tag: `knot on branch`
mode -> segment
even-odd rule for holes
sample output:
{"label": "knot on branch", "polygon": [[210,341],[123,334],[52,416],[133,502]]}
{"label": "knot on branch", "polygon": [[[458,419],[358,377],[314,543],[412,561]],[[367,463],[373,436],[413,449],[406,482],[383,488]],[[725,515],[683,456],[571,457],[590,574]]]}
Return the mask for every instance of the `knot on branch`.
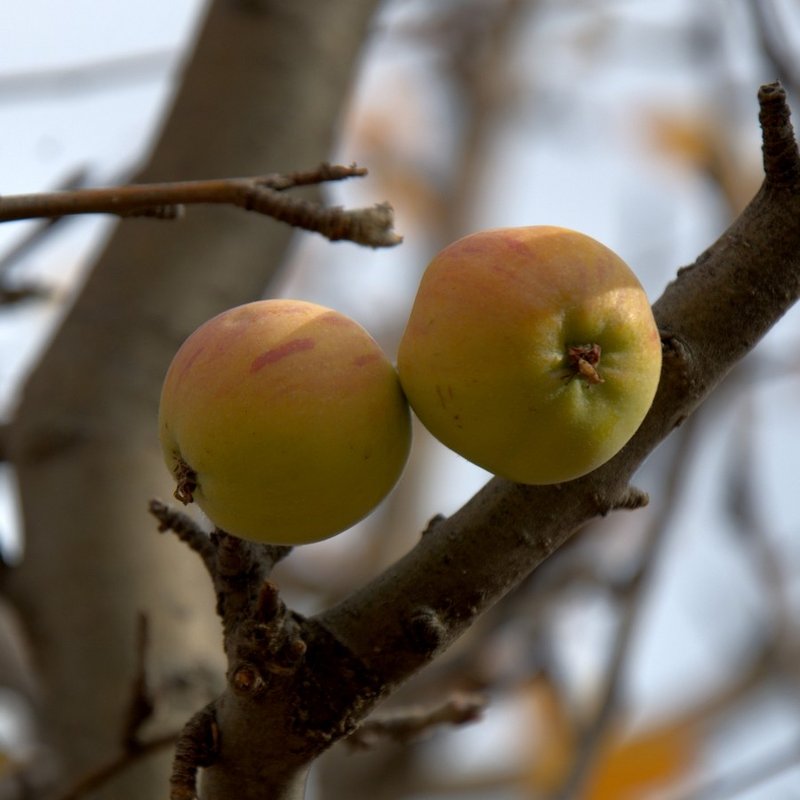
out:
{"label": "knot on branch", "polygon": [[271,676],[289,676],[295,673],[303,661],[308,648],[302,632],[302,618],[289,611],[280,598],[277,587],[269,581],[264,581],[252,609],[251,616],[243,619],[229,633],[228,652],[234,653],[230,673],[230,682],[233,689],[240,694],[255,695],[268,686]]}
{"label": "knot on branch", "polygon": [[407,625],[410,645],[416,652],[425,653],[433,653],[444,643],[447,633],[447,629],[439,614],[433,608],[425,607],[416,610],[410,618]]}
{"label": "knot on branch", "polygon": [[238,666],[234,669],[230,677],[230,684],[235,693],[241,695],[255,695],[263,690],[265,683],[259,671],[254,665],[244,663]]}
{"label": "knot on branch", "polygon": [[661,329],[660,334],[662,346],[662,382],[669,381],[673,386],[675,392],[683,396],[692,396],[695,391],[696,377],[694,371],[694,357],[688,344],[679,336],[671,331]]}
{"label": "knot on branch", "polygon": [[431,533],[439,527],[441,523],[446,520],[446,515],[439,513],[437,513],[429,520],[425,528],[422,532],[422,536],[424,537]]}
{"label": "knot on branch", "polygon": [[597,491],[593,496],[593,500],[599,515],[604,517],[609,513],[615,510],[635,510],[647,506],[649,502],[649,495],[644,491],[633,486],[628,486],[620,492],[609,495]]}

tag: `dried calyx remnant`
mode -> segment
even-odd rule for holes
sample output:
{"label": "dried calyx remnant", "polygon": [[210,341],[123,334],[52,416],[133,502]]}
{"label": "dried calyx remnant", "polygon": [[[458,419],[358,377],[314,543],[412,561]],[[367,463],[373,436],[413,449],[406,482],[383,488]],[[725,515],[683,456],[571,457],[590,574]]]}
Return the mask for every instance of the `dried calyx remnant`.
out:
{"label": "dried calyx remnant", "polygon": [[197,474],[183,459],[179,457],[175,466],[174,473],[177,483],[174,493],[174,497],[182,503],[186,505],[192,502],[194,493],[197,488]]}
{"label": "dried calyx remnant", "polygon": [[567,351],[569,375],[568,380],[578,377],[583,379],[590,384],[598,384],[604,382],[597,369],[600,359],[601,349],[599,344],[571,345]]}

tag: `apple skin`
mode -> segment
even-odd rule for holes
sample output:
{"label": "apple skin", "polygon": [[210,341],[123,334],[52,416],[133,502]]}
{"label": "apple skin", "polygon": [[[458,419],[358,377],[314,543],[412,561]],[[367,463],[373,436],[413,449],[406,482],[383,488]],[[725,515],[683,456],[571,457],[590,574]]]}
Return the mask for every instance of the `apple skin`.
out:
{"label": "apple skin", "polygon": [[590,472],[614,456],[635,433],[651,405],[660,378],[661,348],[659,333],[644,290],[632,271],[616,254],[592,238],[562,227],[535,226],[489,230],[467,236],[443,249],[425,270],[398,352],[398,367],[401,383],[413,410],[432,434],[451,449],[494,474],[525,484],[550,484],[570,480]]}
{"label": "apple skin", "polygon": [[298,544],[324,539],[349,527],[368,514],[392,488],[402,472],[410,447],[410,413],[394,368],[376,342],[359,324],[338,312],[306,301],[276,299],[249,303],[221,313],[198,328],[177,351],[164,380],[159,411],[159,433],[166,464],[179,483],[175,496],[187,502],[193,498],[216,526],[240,538],[277,544]]}

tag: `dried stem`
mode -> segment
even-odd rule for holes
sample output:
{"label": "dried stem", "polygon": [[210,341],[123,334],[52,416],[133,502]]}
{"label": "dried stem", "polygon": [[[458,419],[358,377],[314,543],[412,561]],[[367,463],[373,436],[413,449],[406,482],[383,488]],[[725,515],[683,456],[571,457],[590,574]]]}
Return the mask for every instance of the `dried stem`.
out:
{"label": "dried stem", "polygon": [[153,754],[174,746],[178,738],[177,733],[168,733],[151,740],[139,743],[135,749],[123,751],[116,757],[81,777],[65,792],[58,796],[57,800],[80,800],[99,788],[118,775]]}
{"label": "dried stem", "polygon": [[213,577],[216,571],[216,550],[210,539],[209,534],[202,530],[191,517],[173,509],[158,500],[151,500],[149,504],[149,511],[159,522],[158,530],[162,532],[171,530],[185,543],[200,556],[209,573]]}
{"label": "dried stem", "polygon": [[197,800],[197,777],[199,769],[213,764],[219,748],[219,732],[216,721],[213,705],[209,705],[192,717],[186,725],[178,738],[170,783],[170,800]]}
{"label": "dried stem", "polygon": [[389,247],[399,244],[403,239],[393,231],[393,212],[388,204],[379,204],[371,208],[346,210],[288,196],[283,192],[290,188],[340,180],[366,174],[366,170],[355,165],[345,166],[322,164],[318,169],[311,171],[246,178],[232,178],[133,185],[0,197],[0,222],[38,218],[58,218],[68,215],[105,213],[121,217],[146,216],[161,219],[177,219],[183,214],[185,206],[201,204],[230,205],[269,216],[297,227],[320,233],[333,241],[346,240],[372,247]]}
{"label": "dried stem", "polygon": [[147,666],[147,652],[149,645],[149,624],[147,616],[141,613],[137,621],[136,644],[136,670],[133,681],[131,699],[128,712],[123,730],[122,742],[126,751],[132,751],[137,749],[141,746],[140,733],[142,727],[147,720],[151,718],[155,707],[153,697],[148,685]]}
{"label": "dried stem", "polygon": [[355,749],[369,749],[382,739],[402,743],[406,743],[423,735],[442,725],[462,725],[478,720],[487,704],[487,698],[481,695],[458,693],[435,708],[413,708],[401,709],[390,715],[377,716],[364,722],[345,742]]}

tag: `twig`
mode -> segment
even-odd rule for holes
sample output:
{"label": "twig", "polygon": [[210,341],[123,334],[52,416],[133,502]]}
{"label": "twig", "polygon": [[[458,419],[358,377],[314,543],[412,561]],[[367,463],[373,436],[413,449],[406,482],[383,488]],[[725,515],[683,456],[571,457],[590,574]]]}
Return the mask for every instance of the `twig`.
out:
{"label": "twig", "polygon": [[148,685],[146,659],[149,642],[149,628],[148,617],[142,612],[137,619],[135,673],[133,683],[131,699],[123,730],[122,742],[127,751],[133,751],[142,745],[139,735],[143,724],[152,716],[154,709],[154,701]]}
{"label": "twig", "polygon": [[126,750],[95,769],[79,778],[64,794],[58,796],[57,800],[79,800],[107,783],[113,778],[149,756],[174,745],[178,738],[178,733],[171,732],[139,744],[134,750]]}
{"label": "twig", "polygon": [[140,742],[135,749],[124,751],[104,764],[81,777],[63,794],[58,796],[57,800],[79,800],[105,784],[119,774],[154,753],[174,745],[178,739],[178,734],[173,731],[145,742]]}
{"label": "twig", "polygon": [[10,443],[12,427],[13,423],[9,420],[0,420],[0,463],[10,460]]}
{"label": "twig", "polygon": [[477,694],[458,693],[436,708],[418,708],[404,709],[392,714],[369,719],[360,726],[346,741],[353,749],[368,749],[374,746],[379,739],[389,739],[396,742],[405,743],[424,734],[441,725],[461,725],[478,720],[488,702],[484,696]]}
{"label": "twig", "polygon": [[185,543],[200,556],[210,575],[214,577],[216,573],[216,549],[208,534],[201,529],[188,515],[175,510],[158,500],[154,499],[149,502],[149,511],[159,522],[158,531],[163,532],[171,530]]}
{"label": "twig", "polygon": [[209,705],[193,716],[186,725],[178,738],[170,783],[170,800],[197,800],[197,774],[200,768],[210,766],[215,760],[219,744],[219,735],[213,705]]}
{"label": "twig", "polygon": [[57,800],[77,800],[96,789],[138,761],[156,751],[173,744],[177,741],[178,735],[174,732],[168,733],[148,741],[142,741],[139,737],[142,725],[152,716],[154,708],[152,696],[149,690],[146,671],[146,657],[149,641],[148,619],[145,614],[140,614],[137,622],[135,672],[130,700],[122,733],[122,750],[117,756],[82,776]]}
{"label": "twig", "polygon": [[[52,217],[41,222],[26,236],[19,241],[0,258],[0,276],[4,276],[16,261],[42,241],[63,218],[59,217]],[[68,175],[66,179],[57,186],[55,191],[60,192],[77,190],[85,185],[88,172],[85,168],[80,168]]]}
{"label": "twig", "polygon": [[45,299],[51,294],[50,290],[43,286],[35,283],[30,283],[17,286],[13,288],[0,286],[0,305],[5,306],[14,305],[23,301],[31,299]]}
{"label": "twig", "polygon": [[283,195],[286,189],[366,175],[366,170],[355,165],[345,166],[324,164],[312,171],[245,178],[233,178],[135,185],[0,197],[0,222],[25,219],[61,217],[67,215],[105,213],[121,217],[148,216],[160,219],[180,218],[186,205],[209,204],[230,205],[269,216],[294,226],[320,233],[333,241],[346,240],[373,247],[387,247],[399,244],[403,239],[393,231],[393,213],[391,207],[385,203],[362,209],[348,210],[338,207],[327,207],[318,203]]}
{"label": "twig", "polygon": [[4,108],[12,103],[37,102],[43,97],[57,96],[62,101],[66,95],[115,90],[116,86],[137,84],[165,77],[177,60],[177,53],[169,49],[155,49],[135,54],[69,65],[61,65],[54,68],[5,73],[0,78],[0,98]]}

